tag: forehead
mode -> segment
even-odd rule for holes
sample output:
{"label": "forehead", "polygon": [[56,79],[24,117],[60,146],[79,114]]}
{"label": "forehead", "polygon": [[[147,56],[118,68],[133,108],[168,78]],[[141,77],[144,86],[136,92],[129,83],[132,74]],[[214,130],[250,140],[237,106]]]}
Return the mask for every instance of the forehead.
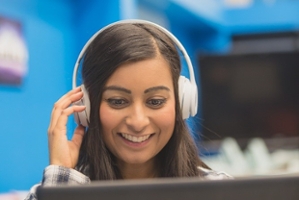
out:
{"label": "forehead", "polygon": [[172,89],[172,76],[170,67],[167,61],[163,57],[157,56],[157,57],[140,61],[127,63],[120,66],[115,71],[107,81],[106,86],[115,85],[126,87],[131,87],[135,88],[144,87],[150,87],[160,85],[164,85]]}

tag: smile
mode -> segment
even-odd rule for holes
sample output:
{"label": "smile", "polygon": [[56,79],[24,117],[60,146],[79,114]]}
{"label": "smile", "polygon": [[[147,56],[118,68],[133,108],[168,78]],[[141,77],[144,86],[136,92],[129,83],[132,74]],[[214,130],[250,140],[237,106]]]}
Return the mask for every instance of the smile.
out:
{"label": "smile", "polygon": [[135,143],[140,143],[145,141],[150,138],[151,135],[139,136],[140,137],[130,135],[128,134],[120,133],[121,136],[127,140],[128,140]]}

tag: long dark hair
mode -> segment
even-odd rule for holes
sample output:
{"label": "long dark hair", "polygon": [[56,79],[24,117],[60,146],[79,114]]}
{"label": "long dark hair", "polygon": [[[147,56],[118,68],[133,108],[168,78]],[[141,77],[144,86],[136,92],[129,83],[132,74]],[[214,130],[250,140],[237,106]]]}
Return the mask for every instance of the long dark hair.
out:
{"label": "long dark hair", "polygon": [[118,24],[108,28],[98,35],[88,48],[84,58],[82,70],[82,76],[84,84],[89,93],[91,105],[90,122],[89,127],[83,139],[77,166],[79,170],[89,176],[91,180],[102,180],[121,179],[122,177],[116,164],[114,155],[109,150],[106,146],[103,140],[102,126],[100,122],[99,109],[102,96],[103,88],[108,79],[119,66],[125,63],[135,62],[156,57],[160,53],[171,67],[172,79],[175,92],[176,106],[175,104],[176,117],[176,121],[173,134],[170,140],[157,156],[157,169],[160,169],[159,174],[160,177],[179,177],[200,176],[198,166],[205,166],[198,157],[197,149],[183,119],[178,98],[178,80],[180,75],[181,67],[179,55],[175,46],[170,38],[160,30],[148,24],[132,23],[126,23],[124,24]]}

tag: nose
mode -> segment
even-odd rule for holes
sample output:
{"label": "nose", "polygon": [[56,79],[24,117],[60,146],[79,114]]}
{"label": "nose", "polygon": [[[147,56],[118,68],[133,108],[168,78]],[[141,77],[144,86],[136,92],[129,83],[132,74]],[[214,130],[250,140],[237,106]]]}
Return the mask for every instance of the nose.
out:
{"label": "nose", "polygon": [[125,121],[130,130],[136,132],[141,132],[150,124],[150,120],[145,107],[142,105],[135,105],[131,107],[130,112],[126,118]]}

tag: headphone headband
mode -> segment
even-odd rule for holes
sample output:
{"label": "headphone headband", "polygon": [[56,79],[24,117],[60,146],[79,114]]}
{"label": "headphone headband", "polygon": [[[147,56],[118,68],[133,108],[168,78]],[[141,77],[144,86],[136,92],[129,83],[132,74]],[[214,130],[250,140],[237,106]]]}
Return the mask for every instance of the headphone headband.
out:
{"label": "headphone headband", "polygon": [[97,36],[101,33],[108,28],[118,24],[139,24],[137,23],[144,24],[148,24],[153,26],[157,28],[167,35],[172,40],[182,53],[186,61],[188,68],[190,79],[191,84],[196,85],[192,64],[188,54],[187,53],[185,49],[181,43],[173,34],[163,27],[159,25],[149,21],[138,19],[126,19],[128,20],[123,20],[112,23],[104,27],[95,33],[86,43],[82,49],[78,57],[74,67],[73,74],[72,85],[73,89],[77,87],[76,79],[80,62],[84,55],[87,49]]}

